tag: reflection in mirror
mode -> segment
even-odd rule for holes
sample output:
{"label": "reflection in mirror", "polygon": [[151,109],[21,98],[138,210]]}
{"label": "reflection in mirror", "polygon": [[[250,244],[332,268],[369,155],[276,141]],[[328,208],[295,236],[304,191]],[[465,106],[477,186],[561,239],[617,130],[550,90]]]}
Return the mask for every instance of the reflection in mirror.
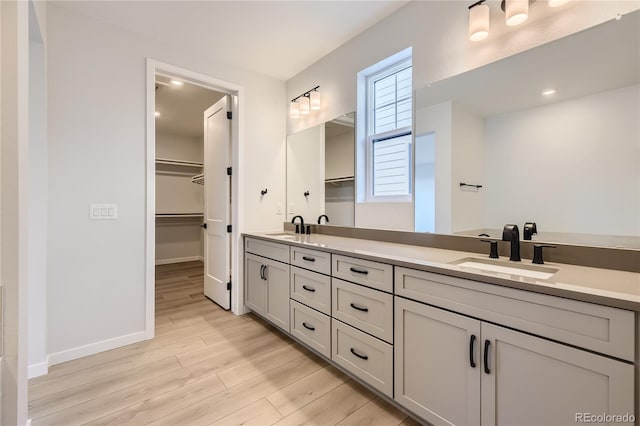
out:
{"label": "reflection in mirror", "polygon": [[475,235],[483,232],[500,239],[503,225],[513,223],[522,228],[525,222],[536,222],[538,232],[532,240],[564,243],[640,248],[640,12],[636,11],[624,17],[468,72],[432,84],[416,91],[415,102],[415,231]]}
{"label": "reflection in mirror", "polygon": [[[287,221],[298,215],[302,215],[307,223],[317,223],[318,217],[324,214],[329,218],[327,225],[354,226],[354,157],[355,141],[354,112],[333,120],[287,136]],[[321,223],[326,224],[324,218]]]}

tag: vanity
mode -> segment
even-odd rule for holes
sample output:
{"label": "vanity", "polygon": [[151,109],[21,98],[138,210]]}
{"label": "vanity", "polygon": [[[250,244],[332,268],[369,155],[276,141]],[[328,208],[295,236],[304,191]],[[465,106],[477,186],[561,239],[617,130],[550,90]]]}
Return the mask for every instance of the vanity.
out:
{"label": "vanity", "polygon": [[522,424],[554,425],[579,423],[576,416],[609,415],[603,423],[637,422],[639,349],[640,273],[553,263],[533,265],[525,258],[522,263],[490,259],[482,254],[319,234],[307,235],[283,233],[245,233],[245,303],[251,310],[371,389],[418,418],[435,425]]}

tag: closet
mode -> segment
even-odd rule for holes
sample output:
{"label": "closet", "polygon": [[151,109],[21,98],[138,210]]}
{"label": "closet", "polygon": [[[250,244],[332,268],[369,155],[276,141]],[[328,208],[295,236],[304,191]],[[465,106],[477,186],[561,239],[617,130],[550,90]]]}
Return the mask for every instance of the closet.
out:
{"label": "closet", "polygon": [[204,214],[204,155],[203,112],[223,96],[223,94],[162,75],[156,75],[156,159],[155,163],[156,177],[156,216],[155,237],[156,265],[199,260],[203,260],[204,253],[202,225]]}

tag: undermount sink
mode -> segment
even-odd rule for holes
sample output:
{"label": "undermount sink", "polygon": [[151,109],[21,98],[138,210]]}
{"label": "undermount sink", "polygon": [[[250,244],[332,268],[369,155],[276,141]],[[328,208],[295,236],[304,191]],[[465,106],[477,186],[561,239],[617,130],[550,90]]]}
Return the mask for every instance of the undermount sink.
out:
{"label": "undermount sink", "polygon": [[284,239],[297,239],[299,235],[287,233],[273,233],[271,234],[266,234],[267,236]]}
{"label": "undermount sink", "polygon": [[478,258],[464,258],[449,263],[464,268],[474,269],[478,271],[515,276],[527,277],[537,279],[550,279],[559,269],[535,265],[523,264],[515,264],[515,262],[504,262]]}

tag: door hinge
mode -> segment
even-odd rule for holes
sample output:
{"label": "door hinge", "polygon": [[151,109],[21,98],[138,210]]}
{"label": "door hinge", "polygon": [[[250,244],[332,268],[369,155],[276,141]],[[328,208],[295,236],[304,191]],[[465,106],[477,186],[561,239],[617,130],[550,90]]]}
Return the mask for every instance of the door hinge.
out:
{"label": "door hinge", "polygon": [[232,232],[232,225],[227,225],[227,232],[230,233]]}
{"label": "door hinge", "polygon": [[226,172],[228,176],[232,176],[232,167],[227,167]]}
{"label": "door hinge", "polygon": [[231,120],[232,118],[232,111],[227,111],[227,119]]}
{"label": "door hinge", "polygon": [[232,282],[230,281],[228,282],[227,283],[227,290],[231,290]]}

